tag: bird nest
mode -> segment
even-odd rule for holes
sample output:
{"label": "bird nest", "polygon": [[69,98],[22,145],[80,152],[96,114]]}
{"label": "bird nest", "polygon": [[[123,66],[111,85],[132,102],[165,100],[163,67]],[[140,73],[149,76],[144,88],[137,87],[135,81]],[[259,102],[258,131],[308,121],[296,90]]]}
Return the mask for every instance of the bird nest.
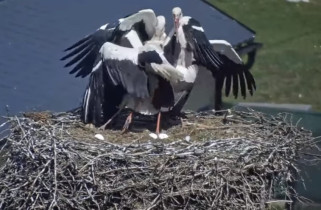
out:
{"label": "bird nest", "polygon": [[[169,137],[165,139],[151,139],[149,130],[140,128],[155,128],[154,117],[136,116],[130,132],[121,135],[119,129],[102,131],[82,124],[77,113],[51,113],[47,112],[27,113],[20,117],[8,117],[4,127],[9,124],[6,137],[2,138],[2,152],[5,158],[0,170],[0,209],[263,209],[276,198],[289,202],[300,198],[293,188],[293,184],[300,180],[298,161],[304,159],[311,159],[312,155],[305,153],[306,149],[316,147],[315,140],[310,132],[291,123],[289,114],[280,114],[274,117],[250,110],[246,112],[233,111],[223,116],[215,116],[213,112],[185,113],[186,117],[182,120],[164,119],[163,126],[168,127],[165,131]],[[104,141],[94,137],[98,133],[104,136]],[[121,117],[117,120],[122,124],[125,117]]]}

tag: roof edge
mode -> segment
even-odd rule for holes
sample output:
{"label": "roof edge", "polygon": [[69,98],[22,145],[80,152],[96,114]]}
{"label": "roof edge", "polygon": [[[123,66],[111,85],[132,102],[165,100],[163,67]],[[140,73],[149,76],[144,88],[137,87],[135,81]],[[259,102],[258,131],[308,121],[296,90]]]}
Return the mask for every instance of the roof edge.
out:
{"label": "roof edge", "polygon": [[220,9],[214,5],[212,4],[207,0],[200,0],[203,2],[213,8],[217,10],[222,13],[228,17],[232,19],[244,27],[250,31],[254,34],[256,35],[256,32],[252,29],[236,19],[230,15],[228,14],[224,11]]}

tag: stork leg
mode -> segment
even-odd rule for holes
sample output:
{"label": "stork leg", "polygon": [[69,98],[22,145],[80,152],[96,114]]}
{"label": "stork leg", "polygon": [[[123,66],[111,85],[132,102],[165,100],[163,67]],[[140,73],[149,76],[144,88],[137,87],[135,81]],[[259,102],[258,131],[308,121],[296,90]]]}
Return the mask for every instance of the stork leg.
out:
{"label": "stork leg", "polygon": [[122,134],[123,134],[128,131],[130,125],[132,121],[133,113],[134,112],[130,112],[130,113],[126,119],[125,123],[122,130]]}
{"label": "stork leg", "polygon": [[106,123],[98,128],[100,130],[105,130],[107,126],[108,125],[109,125],[114,118],[123,110],[121,109],[119,109]]}
{"label": "stork leg", "polygon": [[160,132],[160,124],[161,116],[161,112],[159,112],[158,114],[157,121],[156,132],[157,136]]}

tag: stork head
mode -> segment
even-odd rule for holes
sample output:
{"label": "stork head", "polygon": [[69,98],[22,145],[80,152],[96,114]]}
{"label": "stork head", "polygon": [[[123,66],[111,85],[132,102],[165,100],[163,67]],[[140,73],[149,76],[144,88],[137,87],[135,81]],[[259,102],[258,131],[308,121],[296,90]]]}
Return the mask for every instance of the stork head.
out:
{"label": "stork head", "polygon": [[174,21],[175,29],[177,30],[179,26],[179,22],[180,20],[183,16],[182,11],[180,7],[176,7],[172,10]]}
{"label": "stork head", "polygon": [[162,37],[165,32],[165,23],[166,25],[165,17],[163,16],[157,16],[157,22],[155,34],[157,38],[158,36],[159,38]]}

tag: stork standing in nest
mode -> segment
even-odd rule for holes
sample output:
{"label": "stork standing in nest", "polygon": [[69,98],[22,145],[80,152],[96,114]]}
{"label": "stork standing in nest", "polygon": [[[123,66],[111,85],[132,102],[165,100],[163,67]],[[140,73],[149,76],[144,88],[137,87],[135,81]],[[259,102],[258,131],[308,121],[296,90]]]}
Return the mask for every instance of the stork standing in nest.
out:
{"label": "stork standing in nest", "polygon": [[[103,64],[101,57],[101,47],[107,42],[114,43],[120,46],[134,48],[142,47],[144,42],[154,37],[154,42],[164,40],[164,29],[155,30],[158,26],[166,23],[164,17],[157,17],[152,9],[144,9],[120,19],[112,24],[106,24],[100,27],[93,33],[85,37],[65,50],[68,53],[60,60],[69,60],[65,67],[74,66],[70,72],[72,74],[76,74],[76,77],[85,77],[90,75],[89,84],[86,90],[83,100],[81,112],[81,118],[84,123],[88,124],[92,124],[99,127],[112,117],[111,113],[113,113],[119,109],[115,106],[121,98],[121,94],[109,85],[108,81],[102,66]],[[106,98],[107,94],[110,97],[114,98],[115,101],[111,101]],[[158,24],[159,21],[164,23]]]}
{"label": "stork standing in nest", "polygon": [[[102,71],[107,75],[104,75],[105,80],[106,91],[116,91],[109,95],[105,94],[105,99],[113,102],[117,111],[112,113],[112,117],[101,127],[103,128],[110,123],[113,118],[124,108],[128,108],[132,110],[125,123],[123,131],[127,130],[132,120],[133,111],[145,115],[151,115],[158,114],[156,132],[158,135],[160,131],[160,127],[161,109],[169,111],[174,105],[174,95],[171,83],[176,83],[182,79],[183,75],[172,66],[166,59],[161,48],[159,47],[157,42],[159,33],[155,33],[155,35],[151,40],[141,47],[137,48],[132,48],[124,47],[108,42],[103,45],[100,51],[102,62]],[[166,24],[159,21],[158,24]],[[158,27],[161,29],[165,26]],[[152,43],[155,39],[156,43]]]}
{"label": "stork standing in nest", "polygon": [[[176,83],[172,84],[176,93],[176,104],[172,111],[176,115],[180,112],[187,100],[195,81],[200,67],[204,67],[209,70],[210,70],[215,80],[215,88],[216,98],[220,98],[224,82],[225,80],[225,91],[227,97],[229,94],[232,87],[235,99],[238,95],[240,85],[241,94],[245,99],[246,95],[246,85],[251,96],[256,88],[255,81],[252,75],[245,66],[237,54],[227,42],[214,42],[212,46],[205,34],[204,30],[200,23],[194,18],[187,16],[183,16],[181,8],[175,7],[172,11],[173,14],[174,26],[166,40],[164,49],[166,58],[184,75],[184,79]],[[217,110],[221,109],[221,101],[215,99],[215,109]]]}
{"label": "stork standing in nest", "polygon": [[[169,110],[174,104],[174,97],[171,82],[174,83],[182,79],[182,75],[167,61],[160,46],[164,42],[165,36],[165,18],[161,16],[156,17],[152,10],[141,10],[139,12],[119,20],[117,26],[112,28],[100,27],[100,29],[92,35],[78,42],[66,50],[75,49],[63,58],[63,60],[75,55],[77,56],[65,66],[78,62],[71,73],[78,71],[78,76],[85,76],[91,73],[89,84],[85,93],[82,106],[82,118],[85,123],[92,123],[96,126],[106,123],[99,128],[105,128],[123,108],[129,108],[133,111],[147,115],[151,115],[158,114],[156,133],[160,133],[160,113],[161,109]],[[78,53],[78,48],[84,48],[83,45],[87,45],[87,48],[94,46],[89,54]],[[127,130],[132,120],[132,111],[127,118],[123,131]],[[97,54],[95,62],[91,62],[90,57],[90,56]],[[98,39],[98,34],[103,34],[106,39]],[[98,53],[95,50],[102,44]],[[87,69],[91,66],[95,66],[90,71]]]}

